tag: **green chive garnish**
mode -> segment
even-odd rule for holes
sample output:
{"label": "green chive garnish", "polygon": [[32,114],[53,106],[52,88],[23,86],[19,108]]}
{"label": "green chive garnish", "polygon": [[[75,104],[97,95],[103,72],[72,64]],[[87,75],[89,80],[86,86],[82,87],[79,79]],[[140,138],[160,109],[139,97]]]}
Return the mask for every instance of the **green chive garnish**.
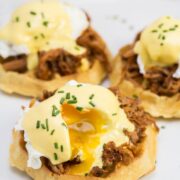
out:
{"label": "green chive garnish", "polygon": [[58,160],[58,156],[57,153],[54,153],[54,159],[57,160]]}
{"label": "green chive garnish", "polygon": [[118,113],[113,113],[112,116],[116,116],[117,114]]}
{"label": "green chive garnish", "polygon": [[70,99],[70,94],[69,91],[66,95],[66,99]]}
{"label": "green chive garnish", "polygon": [[77,100],[70,100],[66,102],[69,104],[76,104],[77,102]]}
{"label": "green chive garnish", "polygon": [[162,40],[165,40],[165,36],[162,36]]}
{"label": "green chive garnish", "polygon": [[76,108],[78,111],[82,111],[84,109],[81,107],[76,107]]}
{"label": "green chive garnish", "polygon": [[64,122],[62,123],[61,124],[61,125],[67,128],[66,124]]}
{"label": "green chive garnish", "polygon": [[16,19],[16,22],[19,22],[20,18],[18,17],[16,17],[15,21]]}
{"label": "green chive garnish", "polygon": [[95,104],[94,103],[90,101],[89,104],[93,107],[95,107]]}
{"label": "green chive garnish", "polygon": [[31,10],[30,14],[35,16],[36,14],[36,12],[32,11]]}
{"label": "green chive garnish", "polygon": [[30,28],[31,27],[31,23],[29,22],[27,22],[27,26]]}
{"label": "green chive garnish", "polygon": [[37,40],[38,38],[38,36],[35,36],[34,39]]}
{"label": "green chive garnish", "polygon": [[40,127],[40,121],[38,120],[36,124],[36,128],[39,129]]}
{"label": "green chive garnish", "polygon": [[62,153],[64,150],[64,148],[62,144],[60,148],[61,150]]}
{"label": "green chive garnish", "polygon": [[44,20],[43,25],[47,27],[49,23],[48,21],[45,21]]}
{"label": "green chive garnish", "polygon": [[51,135],[53,135],[55,131],[55,130],[54,128],[51,132]]}
{"label": "green chive garnish", "polygon": [[57,92],[59,93],[64,93],[64,91],[62,90],[60,91]]}
{"label": "green chive garnish", "polygon": [[46,129],[46,126],[43,124],[41,124],[42,129]]}
{"label": "green chive garnish", "polygon": [[163,46],[165,44],[161,43],[160,46]]}
{"label": "green chive garnish", "polygon": [[53,108],[52,112],[52,116],[57,116],[60,112],[56,106],[54,105],[51,107]]}
{"label": "green chive garnish", "polygon": [[161,24],[157,27],[162,28],[163,25],[165,25],[163,23]]}
{"label": "green chive garnish", "polygon": [[157,30],[153,30],[150,32],[154,33],[159,32]]}
{"label": "green chive garnish", "polygon": [[75,100],[77,100],[77,97],[73,95],[72,94],[72,98]]}
{"label": "green chive garnish", "polygon": [[59,148],[57,141],[55,144],[54,142],[54,148],[57,149]]}
{"label": "green chive garnish", "polygon": [[48,119],[46,119],[46,130],[49,131],[49,126]]}
{"label": "green chive garnish", "polygon": [[45,38],[45,35],[42,33],[40,34],[42,38]]}
{"label": "green chive garnish", "polygon": [[65,98],[63,96],[60,101],[60,104],[63,104],[65,100]]}
{"label": "green chive garnish", "polygon": [[83,84],[78,84],[77,87],[81,87],[82,85]]}
{"label": "green chive garnish", "polygon": [[81,49],[77,46],[75,46],[75,49],[79,51]]}
{"label": "green chive garnish", "polygon": [[94,97],[94,94],[92,94],[89,98],[91,101]]}

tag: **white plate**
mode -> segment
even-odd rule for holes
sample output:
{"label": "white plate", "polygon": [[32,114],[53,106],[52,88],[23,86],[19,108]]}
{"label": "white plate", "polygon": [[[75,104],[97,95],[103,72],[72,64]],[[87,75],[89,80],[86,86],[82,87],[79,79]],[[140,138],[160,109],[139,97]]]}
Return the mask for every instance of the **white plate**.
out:
{"label": "white plate", "polygon": [[[75,0],[77,1],[69,0],[67,1],[71,2],[86,10],[91,16],[93,21],[93,25],[102,35],[108,43],[110,48],[114,54],[117,53],[119,48],[126,43],[131,42],[136,33],[142,29],[147,24],[158,17],[164,15],[172,15],[180,19],[179,6],[180,8],[180,1],[176,0]],[[169,122],[163,121],[158,122],[161,131],[160,131],[158,139],[159,143],[158,148],[157,166],[156,170],[146,177],[142,178],[144,180],[180,180],[180,174],[180,121],[176,120],[170,120]],[[16,96],[10,96],[0,92],[0,167],[0,180],[15,180],[30,179],[25,175],[10,167],[8,161],[9,146],[11,142],[11,131],[16,121],[19,119],[21,110],[20,109],[21,105],[27,105],[30,99],[23,98]],[[18,0],[14,1],[10,0],[0,0],[0,24],[7,21],[9,12],[23,0]]]}

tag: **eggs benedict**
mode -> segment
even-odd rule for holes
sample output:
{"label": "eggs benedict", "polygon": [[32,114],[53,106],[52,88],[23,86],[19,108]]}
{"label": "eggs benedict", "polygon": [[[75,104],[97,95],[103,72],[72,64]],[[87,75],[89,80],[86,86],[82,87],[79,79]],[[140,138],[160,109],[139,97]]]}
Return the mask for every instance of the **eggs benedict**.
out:
{"label": "eggs benedict", "polygon": [[[89,178],[96,179],[97,177],[113,179],[121,178],[134,180],[140,177],[154,168],[156,155],[155,156],[157,130],[153,118],[138,107],[137,102],[121,97],[119,92],[114,90],[114,92],[101,86],[79,83],[75,81],[70,81],[45,100],[38,102],[31,107],[25,110],[24,115],[15,127],[13,134],[13,143],[10,150],[10,157],[11,165],[25,171],[34,179],[56,179],[59,177],[66,179],[80,178],[87,179]],[[132,174],[125,176],[127,167],[131,168]],[[141,169],[135,164],[141,162],[145,163]],[[145,147],[148,142],[150,148]],[[106,98],[106,102],[102,100]],[[134,116],[131,116],[133,112]]]}
{"label": "eggs benedict", "polygon": [[85,12],[71,5],[55,0],[50,1],[33,0],[26,3],[15,10],[7,24],[0,28],[0,89],[9,93],[17,93],[23,95],[36,97],[40,95],[43,90],[48,90],[53,91],[71,79],[76,79],[83,82],[91,82],[97,84],[102,81],[106,74],[110,54],[105,44],[101,38],[91,27],[90,21]]}
{"label": "eggs benedict", "polygon": [[[146,111],[157,117],[161,116],[167,118],[180,117],[180,113],[179,111],[180,105],[179,101],[180,91],[180,20],[174,18],[169,16],[165,16],[160,18],[145,28],[142,32],[138,34],[134,42],[133,43],[122,48],[117,56],[114,61],[114,69],[111,78],[113,84],[119,84],[120,87],[124,87],[126,89],[125,94],[129,96],[133,96],[135,94],[142,99],[142,105]],[[121,78],[116,78],[118,76]]]}

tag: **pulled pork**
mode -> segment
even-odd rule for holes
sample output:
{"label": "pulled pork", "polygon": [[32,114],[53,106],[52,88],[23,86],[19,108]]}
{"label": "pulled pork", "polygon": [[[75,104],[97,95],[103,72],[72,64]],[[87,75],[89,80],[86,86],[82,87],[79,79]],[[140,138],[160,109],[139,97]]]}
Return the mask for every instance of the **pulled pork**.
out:
{"label": "pulled pork", "polygon": [[120,147],[116,147],[115,143],[113,142],[108,142],[110,143],[104,145],[103,155],[102,156],[103,164],[103,168],[95,167],[93,167],[90,173],[91,176],[102,177],[107,177],[110,173],[114,171],[117,165],[119,166],[122,165],[128,165],[137,157],[142,153],[141,143],[142,143],[146,135],[145,134],[146,127],[151,124],[155,124],[155,122],[154,118],[147,113],[141,108],[140,109],[138,100],[136,100],[126,97],[121,96],[120,92],[116,89],[112,89],[113,92],[117,95],[118,95],[119,100],[121,103],[121,108],[123,108],[128,118],[135,126],[135,131],[133,132],[128,132],[125,128],[124,132],[130,139],[130,143],[121,145]]}
{"label": "pulled pork", "polygon": [[0,63],[2,63],[3,68],[7,71],[13,71],[21,73],[25,72],[27,69],[26,55],[21,55],[14,57],[10,57],[6,59],[2,59],[4,58],[0,57]]}
{"label": "pulled pork", "polygon": [[[120,91],[115,88],[111,88],[111,90],[118,98],[121,103],[121,108],[123,108],[128,118],[135,126],[135,131],[133,132],[129,132],[125,129],[124,128],[124,133],[129,137],[130,141],[130,143],[126,143],[118,147],[117,148],[114,142],[110,142],[104,145],[103,150],[102,161],[103,159],[103,167],[101,168],[97,167],[93,167],[89,174],[85,174],[85,175],[98,177],[106,177],[115,170],[116,166],[124,165],[128,165],[137,157],[142,153],[141,143],[142,143],[146,135],[145,134],[146,127],[151,124],[154,124],[155,126],[156,127],[154,118],[147,113],[140,107],[139,108],[139,103],[138,99],[132,99],[127,97],[121,96]],[[71,166],[81,163],[80,158],[76,157],[74,160],[63,163],[59,165],[52,165],[50,161],[47,158],[44,162],[45,165],[54,173],[59,174],[57,175],[64,174],[65,174]],[[45,92],[43,97],[41,99],[42,101],[52,96],[54,94]]]}
{"label": "pulled pork", "polygon": [[53,78],[55,73],[58,73],[63,76],[76,73],[77,69],[81,64],[81,60],[82,56],[74,56],[62,49],[54,49],[56,50],[51,50],[47,52],[40,52],[39,55],[39,63],[36,74],[39,79],[48,80],[52,79]]}
{"label": "pulled pork", "polygon": [[133,50],[134,48],[135,43],[139,40],[140,36],[140,33],[136,38],[134,43],[126,46],[120,50],[120,54],[124,63],[124,78],[141,87],[146,90],[149,90],[158,95],[163,96],[163,95],[168,96],[172,96],[177,94],[180,93],[180,79],[173,78],[173,76],[172,76],[176,70],[178,66],[177,64],[167,67],[162,67],[156,66],[149,69],[147,71],[144,76],[141,74],[137,63],[137,54],[135,54]]}

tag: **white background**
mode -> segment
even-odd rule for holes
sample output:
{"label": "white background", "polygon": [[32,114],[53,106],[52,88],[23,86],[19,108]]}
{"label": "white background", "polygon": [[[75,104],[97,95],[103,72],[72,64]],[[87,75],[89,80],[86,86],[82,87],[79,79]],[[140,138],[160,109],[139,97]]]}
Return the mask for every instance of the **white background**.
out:
{"label": "white background", "polygon": [[[73,0],[68,0],[66,1],[71,2],[86,10],[91,16],[93,21],[93,25],[97,31],[101,33],[101,34],[107,42],[113,54],[117,53],[119,48],[126,43],[131,42],[137,32],[141,30],[146,25],[158,17],[165,15],[171,15],[180,19],[180,1],[176,0]],[[158,140],[158,149],[157,166],[155,171],[142,179],[145,180],[180,180],[180,121],[176,120],[162,121],[162,120],[157,122],[160,128]],[[0,180],[23,180],[30,179],[25,175],[10,167],[8,161],[9,146],[11,142],[11,131],[16,121],[19,119],[21,111],[21,105],[28,105],[29,99],[16,96],[10,96],[0,92]],[[0,25],[6,22],[9,17],[10,12],[23,0],[0,0]],[[12,33],[15,33],[12,29]]]}

